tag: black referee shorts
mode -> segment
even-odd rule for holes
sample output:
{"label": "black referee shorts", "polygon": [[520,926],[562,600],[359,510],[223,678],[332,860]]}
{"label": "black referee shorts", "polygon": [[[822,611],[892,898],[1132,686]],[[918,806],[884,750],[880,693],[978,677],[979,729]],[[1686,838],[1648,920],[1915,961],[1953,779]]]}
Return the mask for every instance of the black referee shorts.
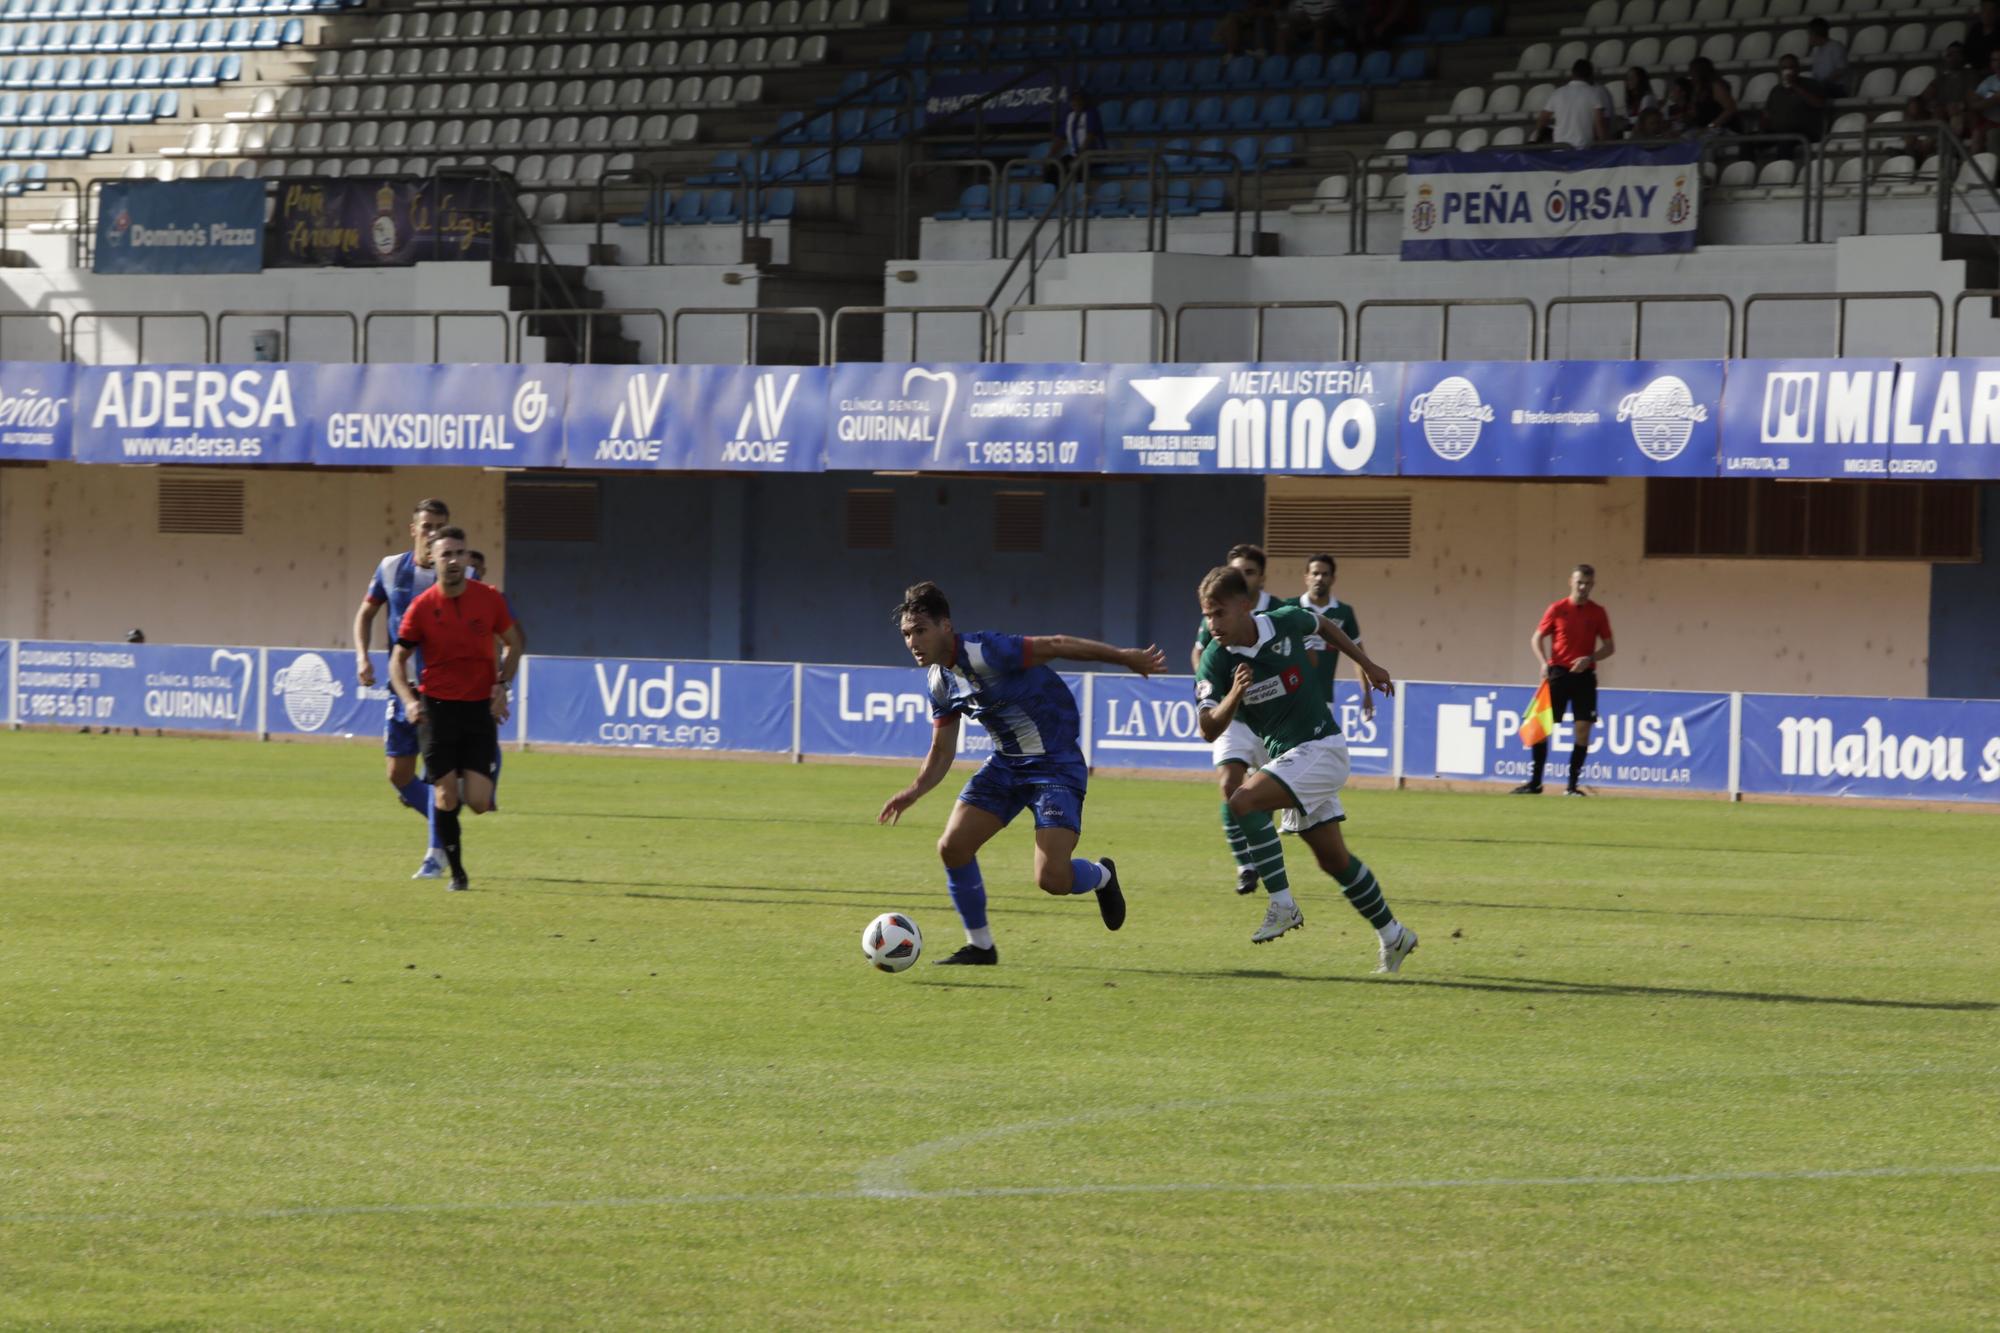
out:
{"label": "black referee shorts", "polygon": [[1598,719],[1597,706],[1597,679],[1594,671],[1576,672],[1558,666],[1551,668],[1549,675],[1552,709],[1555,720],[1561,721],[1567,712],[1573,710],[1574,720],[1581,722],[1594,722]]}
{"label": "black referee shorts", "polygon": [[498,754],[497,727],[489,702],[434,699],[424,696],[423,719],[418,729],[420,746],[425,765],[425,782],[435,784],[454,772],[479,773],[491,779],[495,776]]}

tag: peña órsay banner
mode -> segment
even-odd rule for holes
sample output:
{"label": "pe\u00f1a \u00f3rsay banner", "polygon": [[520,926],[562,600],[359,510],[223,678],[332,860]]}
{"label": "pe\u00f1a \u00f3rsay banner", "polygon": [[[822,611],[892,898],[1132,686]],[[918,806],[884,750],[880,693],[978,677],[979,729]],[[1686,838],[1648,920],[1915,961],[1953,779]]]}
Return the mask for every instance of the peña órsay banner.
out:
{"label": "pe\u00f1a \u00f3rsay banner", "polygon": [[1660,147],[1597,147],[1578,149],[1413,153],[1408,158],[1401,257],[1407,260],[1495,260],[1674,253],[1695,249],[1699,214],[1699,144],[1689,143]]}

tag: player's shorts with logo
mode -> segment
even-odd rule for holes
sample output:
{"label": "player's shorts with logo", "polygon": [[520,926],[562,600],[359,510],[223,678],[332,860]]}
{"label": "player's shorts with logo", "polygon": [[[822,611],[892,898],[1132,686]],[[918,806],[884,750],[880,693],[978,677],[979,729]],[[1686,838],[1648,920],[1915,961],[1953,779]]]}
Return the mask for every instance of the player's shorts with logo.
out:
{"label": "player's shorts with logo", "polygon": [[1338,795],[1350,775],[1351,762],[1346,738],[1337,734],[1303,743],[1279,755],[1264,766],[1263,773],[1280,781],[1292,796],[1295,805],[1281,812],[1280,829],[1296,834],[1319,825],[1346,818]]}
{"label": "player's shorts with logo", "polygon": [[425,697],[422,723],[418,727],[425,767],[425,781],[435,783],[454,771],[483,774],[490,779],[498,773],[498,729],[488,701],[439,700]]}
{"label": "player's shorts with logo", "polygon": [[1088,779],[1079,754],[1074,776],[1065,778],[1035,769],[1025,769],[998,755],[991,757],[970,777],[957,800],[994,815],[1005,825],[1024,810],[1032,811],[1036,828],[1060,828],[1080,833],[1081,813]]}
{"label": "player's shorts with logo", "polygon": [[1558,722],[1572,709],[1575,721],[1597,721],[1597,679],[1595,671],[1573,672],[1560,666],[1552,668],[1549,674],[1552,713]]}
{"label": "player's shorts with logo", "polygon": [[1217,766],[1232,762],[1244,764],[1254,769],[1265,767],[1270,761],[1269,753],[1263,743],[1245,722],[1238,720],[1232,722],[1212,744],[1212,763]]}

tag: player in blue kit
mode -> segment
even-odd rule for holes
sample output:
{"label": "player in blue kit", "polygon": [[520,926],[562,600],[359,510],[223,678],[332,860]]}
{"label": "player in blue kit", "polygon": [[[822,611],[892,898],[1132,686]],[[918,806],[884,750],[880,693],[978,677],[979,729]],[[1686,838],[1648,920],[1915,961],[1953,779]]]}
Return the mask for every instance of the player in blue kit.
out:
{"label": "player in blue kit", "polygon": [[1057,896],[1095,893],[1105,927],[1116,932],[1124,922],[1127,908],[1113,861],[1075,858],[1088,773],[1080,747],[1081,719],[1073,692],[1046,663],[1058,660],[1113,663],[1147,676],[1164,670],[1165,658],[1158,648],[1128,649],[1063,635],[1026,637],[988,632],[960,634],[953,627],[948,600],[936,584],[925,582],[909,588],[893,614],[914,659],[927,670],[934,728],[930,750],[914,782],[884,803],[877,822],[888,826],[944,779],[955,757],[962,717],[973,716],[990,734],[994,751],[961,791],[938,845],[952,901],[967,931],[968,943],[940,964],[991,965],[999,960],[986,914],[986,892],[976,857],[978,850],[1023,810],[1032,811],[1035,824],[1035,878],[1042,891]]}
{"label": "player in blue kit", "polygon": [[[368,654],[373,621],[384,605],[388,608],[389,633],[392,637],[412,601],[437,581],[429,553],[434,535],[450,523],[449,508],[442,499],[426,498],[415,505],[410,524],[412,548],[380,561],[354,619],[353,632],[357,679],[362,686],[376,685],[376,675]],[[426,853],[413,879],[444,878],[447,858],[438,840],[431,788],[417,778],[416,761],[420,750],[416,727],[405,719],[401,701],[392,692],[385,711],[384,741],[388,781],[403,803],[428,823]]]}

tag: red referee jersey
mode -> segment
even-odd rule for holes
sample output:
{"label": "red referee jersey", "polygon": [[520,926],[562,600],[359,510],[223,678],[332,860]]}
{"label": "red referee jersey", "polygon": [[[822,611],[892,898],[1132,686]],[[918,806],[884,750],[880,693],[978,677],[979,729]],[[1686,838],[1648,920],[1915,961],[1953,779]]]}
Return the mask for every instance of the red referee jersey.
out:
{"label": "red referee jersey", "polygon": [[1600,640],[1611,640],[1612,633],[1608,615],[1600,604],[1594,601],[1578,604],[1565,597],[1550,605],[1539,623],[1537,635],[1552,634],[1551,660],[1554,664],[1568,668],[1581,658],[1593,655]]}
{"label": "red referee jersey", "polygon": [[424,665],[418,690],[426,697],[457,701],[488,701],[496,681],[495,637],[514,625],[504,595],[490,586],[467,578],[460,596],[448,598],[442,584],[434,585],[414,598],[398,630],[398,642],[421,651]]}

